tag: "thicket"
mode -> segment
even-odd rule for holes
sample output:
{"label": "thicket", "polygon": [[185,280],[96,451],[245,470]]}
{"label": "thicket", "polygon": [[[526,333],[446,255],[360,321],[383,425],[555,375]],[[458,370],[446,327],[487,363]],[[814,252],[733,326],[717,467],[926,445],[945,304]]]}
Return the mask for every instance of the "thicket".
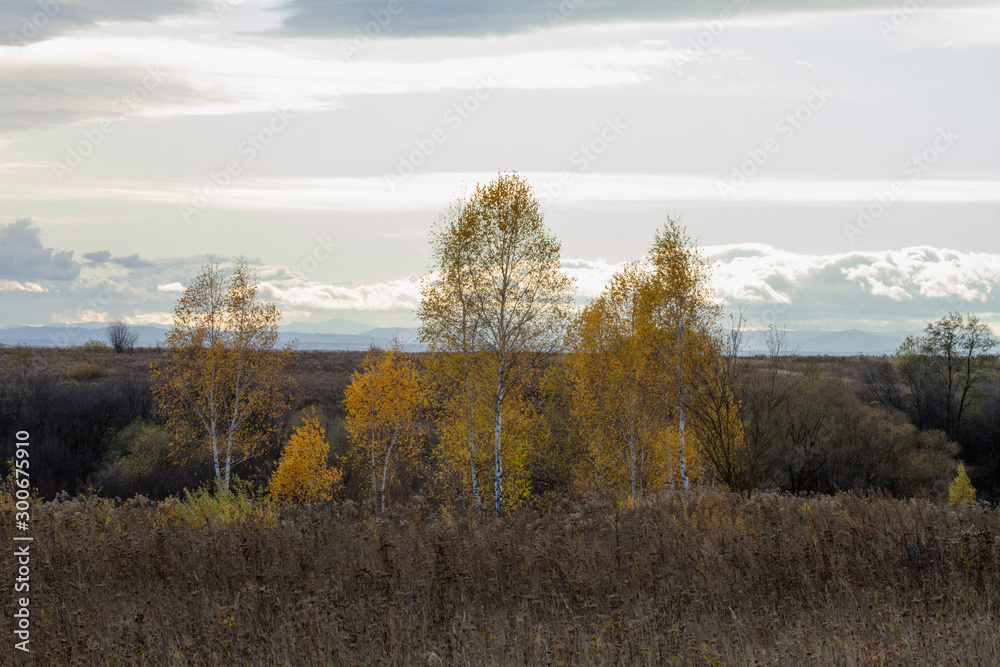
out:
{"label": "thicket", "polygon": [[[758,488],[800,493],[881,490],[898,497],[947,498],[947,486],[957,475],[957,458],[963,460],[977,499],[995,503],[1000,496],[1000,383],[995,362],[991,362],[986,379],[976,384],[977,402],[967,414],[958,441],[949,440],[932,420],[919,429],[913,412],[880,399],[872,389],[872,379],[894,368],[894,359],[873,357],[819,358],[781,357],[779,381],[794,389],[776,412],[776,440],[765,461]],[[42,497],[53,498],[58,492],[81,493],[92,487],[104,496],[126,498],[138,494],[161,499],[212,482],[211,461],[202,456],[181,460],[168,456],[169,435],[157,414],[150,389],[149,364],[162,358],[157,350],[138,350],[132,355],[110,355],[76,349],[7,349],[0,350],[0,432],[28,431],[32,436],[32,483]],[[267,486],[281,453],[307,408],[313,407],[324,430],[328,466],[344,470],[338,498],[360,500],[371,496],[371,474],[362,468],[345,425],[344,390],[365,355],[357,352],[300,352],[292,377],[297,387],[292,408],[282,415],[263,453],[236,468],[236,474],[260,487]],[[589,452],[580,435],[570,392],[556,372],[566,361],[559,357],[527,395],[536,414],[531,440],[536,446],[524,462],[529,497],[550,491],[565,493],[595,486],[581,472]],[[387,493],[388,504],[406,502],[417,493],[445,502],[451,493],[434,454],[439,441],[430,421],[435,405],[430,401],[421,419],[421,439],[413,460],[400,462]],[[96,365],[102,374],[93,380],[69,379],[66,372],[83,361]],[[13,443],[7,437],[0,447],[0,457],[11,458]],[[770,363],[764,356],[743,359],[748,366]],[[417,367],[428,366],[428,354],[415,356]],[[896,379],[895,391],[905,395],[905,387]],[[712,483],[713,477],[707,472],[702,481]]]}

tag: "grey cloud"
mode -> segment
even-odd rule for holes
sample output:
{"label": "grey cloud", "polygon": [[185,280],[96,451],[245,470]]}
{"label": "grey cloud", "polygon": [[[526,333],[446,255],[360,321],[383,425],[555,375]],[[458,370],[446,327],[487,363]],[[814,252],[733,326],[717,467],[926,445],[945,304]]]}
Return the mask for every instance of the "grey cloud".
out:
{"label": "grey cloud", "polygon": [[155,265],[149,261],[141,259],[138,254],[133,254],[125,257],[116,257],[110,260],[114,263],[125,268],[132,269],[151,267]]}
{"label": "grey cloud", "polygon": [[211,6],[206,0],[149,0],[135,1],[105,0],[4,0],[0,10],[0,46],[14,46],[46,40],[71,31],[90,27],[101,21],[141,22],[152,21],[167,16],[193,13]]}
{"label": "grey cloud", "polygon": [[28,130],[108,119],[115,122],[134,116],[139,116],[158,105],[182,106],[203,101],[211,102],[225,98],[218,93],[197,91],[183,80],[157,68],[151,69],[143,65],[122,65],[95,68],[68,64],[57,67],[34,65],[0,71],[0,88],[5,92],[0,97],[0,132]]}
{"label": "grey cloud", "polygon": [[[358,33],[386,37],[503,35],[566,24],[623,21],[654,21],[692,19],[717,19],[725,9],[738,14],[744,12],[835,11],[876,8],[891,11],[896,3],[888,0],[714,0],[707,2],[688,0],[556,0],[494,0],[471,2],[466,0],[311,0],[289,0],[282,9],[288,12],[278,32],[287,35],[343,37],[354,37]],[[987,5],[988,0],[928,0],[923,6]]]}
{"label": "grey cloud", "polygon": [[80,273],[80,264],[73,259],[73,251],[58,251],[43,247],[40,240],[38,227],[28,218],[18,218],[11,224],[0,226],[0,278],[16,280],[42,280],[67,281],[76,279]]}
{"label": "grey cloud", "polygon": [[[108,261],[118,271],[102,271],[98,273],[86,269],[72,280],[45,283],[46,292],[6,291],[0,290],[0,326],[88,321],[97,315],[108,320],[118,317],[131,317],[144,313],[171,313],[176,303],[177,293],[157,291],[160,285],[174,283],[189,284],[207,263],[216,262],[224,266],[233,262],[231,258],[203,255],[147,261],[134,255],[117,260],[136,261],[140,268],[127,268],[115,260]],[[7,244],[3,234],[11,225],[0,229],[0,248],[5,248]],[[8,268],[6,256],[0,251],[0,268]],[[98,251],[87,255],[105,256],[106,251]],[[0,281],[10,277],[0,272]],[[29,231],[38,232],[33,226]]]}
{"label": "grey cloud", "polygon": [[96,251],[94,252],[85,253],[81,256],[90,263],[98,265],[103,265],[111,259],[111,253],[107,251]]}

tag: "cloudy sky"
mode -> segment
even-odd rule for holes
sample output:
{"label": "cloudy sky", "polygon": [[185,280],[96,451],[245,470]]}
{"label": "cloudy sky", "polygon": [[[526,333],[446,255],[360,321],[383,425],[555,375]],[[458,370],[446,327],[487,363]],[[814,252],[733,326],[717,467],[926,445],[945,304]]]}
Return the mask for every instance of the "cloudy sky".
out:
{"label": "cloudy sky", "polygon": [[1000,2],[983,0],[703,0],[518,0],[467,2],[456,0],[4,0],[0,14],[0,326],[108,320],[167,323],[178,292],[206,261],[250,257],[264,288],[291,323],[346,318],[381,326],[413,326],[419,279],[428,269],[427,231],[451,200],[502,171],[518,171],[533,183],[583,299],[593,295],[622,262],[641,257],[667,216],[679,216],[714,264],[716,289],[731,307],[745,306],[753,326],[913,332],[949,311],[977,312],[1000,333]]}

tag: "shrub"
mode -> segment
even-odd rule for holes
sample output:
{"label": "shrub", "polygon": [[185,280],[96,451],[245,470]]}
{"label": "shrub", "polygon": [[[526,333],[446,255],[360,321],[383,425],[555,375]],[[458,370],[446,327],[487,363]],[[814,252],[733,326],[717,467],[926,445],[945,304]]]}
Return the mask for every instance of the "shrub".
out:
{"label": "shrub", "polygon": [[146,424],[142,418],[138,418],[116,434],[104,456],[108,472],[119,474],[134,479],[138,479],[150,474],[157,468],[168,464],[170,436],[166,430],[154,424]]}
{"label": "shrub", "polygon": [[252,523],[265,526],[273,525],[277,516],[275,506],[266,500],[255,500],[241,489],[220,491],[213,494],[204,486],[192,493],[186,489],[181,498],[169,498],[161,504],[160,520],[169,525],[197,528],[216,526],[225,526],[232,527]]}
{"label": "shrub", "polygon": [[296,428],[288,444],[282,453],[277,470],[272,477],[269,489],[274,499],[301,502],[332,500],[335,488],[340,486],[342,479],[342,472],[336,468],[330,468],[327,463],[327,457],[329,446],[326,441],[324,429],[320,426],[317,411],[313,407],[305,416],[303,424]]}
{"label": "shrub", "polygon": [[122,319],[116,319],[110,323],[106,329],[106,335],[111,345],[116,353],[120,353],[127,352],[131,354],[138,339],[138,333],[134,332]]}
{"label": "shrub", "polygon": [[86,361],[80,361],[75,364],[66,372],[66,379],[77,381],[91,381],[99,378],[105,375],[104,371],[94,362]]}
{"label": "shrub", "polygon": [[81,346],[83,351],[91,353],[98,353],[103,354],[111,351],[109,345],[100,340],[90,339]]}
{"label": "shrub", "polygon": [[32,348],[23,344],[17,344],[9,349],[8,354],[8,361],[12,368],[16,370],[24,370],[31,367],[34,361],[35,354]]}
{"label": "shrub", "polygon": [[976,490],[972,485],[965,468],[964,463],[959,463],[956,478],[948,487],[949,504],[956,505],[971,504],[975,502],[976,494]]}

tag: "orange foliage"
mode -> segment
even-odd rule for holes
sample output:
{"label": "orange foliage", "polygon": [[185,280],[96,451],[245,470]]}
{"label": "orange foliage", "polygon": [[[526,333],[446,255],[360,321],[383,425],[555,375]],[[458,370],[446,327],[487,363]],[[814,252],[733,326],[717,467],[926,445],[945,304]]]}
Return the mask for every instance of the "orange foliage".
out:
{"label": "orange foliage", "polygon": [[327,463],[327,457],[329,446],[325,439],[325,430],[321,427],[315,407],[305,414],[304,424],[296,428],[282,454],[277,468],[270,482],[269,491],[275,499],[302,503],[306,502],[332,500],[336,489],[341,485],[343,474],[339,468],[330,468]]}

